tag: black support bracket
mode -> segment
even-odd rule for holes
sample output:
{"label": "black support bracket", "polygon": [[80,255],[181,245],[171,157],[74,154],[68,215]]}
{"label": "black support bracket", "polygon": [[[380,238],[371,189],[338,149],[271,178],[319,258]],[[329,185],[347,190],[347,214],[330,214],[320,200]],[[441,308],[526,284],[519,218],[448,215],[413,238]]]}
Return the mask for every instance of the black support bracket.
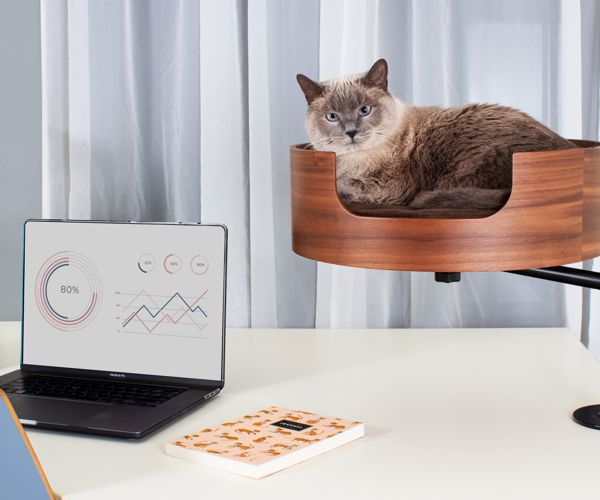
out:
{"label": "black support bracket", "polygon": [[[600,289],[600,272],[584,270],[562,266],[555,266],[553,267],[521,270],[505,271],[510,273],[572,285],[594,289]],[[435,281],[443,283],[452,283],[461,281],[461,272],[435,272]]]}
{"label": "black support bracket", "polygon": [[435,282],[451,283],[456,282],[460,282],[461,278],[461,272],[435,272]]}

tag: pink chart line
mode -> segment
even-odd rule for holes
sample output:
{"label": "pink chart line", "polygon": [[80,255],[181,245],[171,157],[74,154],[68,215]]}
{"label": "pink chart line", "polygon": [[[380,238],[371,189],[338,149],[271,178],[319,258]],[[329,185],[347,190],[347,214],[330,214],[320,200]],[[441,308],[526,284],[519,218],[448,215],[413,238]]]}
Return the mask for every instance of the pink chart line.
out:
{"label": "pink chart line", "polygon": [[152,298],[145,290],[142,290],[122,309],[124,309],[128,308],[135,300],[143,294],[144,295],[153,303],[154,307],[159,307],[156,303]]}
{"label": "pink chart line", "polygon": [[[155,308],[159,308],[158,304],[153,300],[151,295],[145,290],[141,290],[138,294],[136,294],[132,300],[126,305],[122,309],[124,310],[130,307],[140,296],[145,295],[152,303]],[[190,309],[194,307],[208,292],[210,290],[206,289],[190,306],[189,305]],[[167,303],[174,297],[172,295]]]}
{"label": "pink chart line", "polygon": [[[191,305],[177,292],[171,296],[167,302],[159,309],[154,313],[145,305],[140,306],[137,310],[129,315],[122,325],[123,328],[127,326],[136,316],[138,320],[148,332],[152,332],[163,320],[167,319],[174,325],[186,315],[200,330],[200,325],[197,324],[189,313],[199,311],[206,317],[207,316],[203,309],[196,304],[208,293],[208,288],[203,294],[194,301]],[[175,298],[179,298],[185,305],[187,309],[179,309],[185,311],[177,319],[163,311]],[[140,316],[140,314],[144,309],[151,318],[155,318],[162,312],[163,317],[151,328],[148,327]],[[147,293],[143,291],[135,297],[137,298],[142,292]],[[132,300],[127,307],[133,302]]]}
{"label": "pink chart line", "polygon": [[169,314],[164,314],[162,317],[154,326],[150,327],[138,316],[137,321],[142,324],[148,333],[153,333],[156,328],[162,323],[166,320],[173,324],[177,324],[183,317],[187,316],[198,329],[200,331],[207,326],[207,323],[201,325],[195,322],[191,316],[188,311],[184,311],[184,312],[180,317],[175,320]]}

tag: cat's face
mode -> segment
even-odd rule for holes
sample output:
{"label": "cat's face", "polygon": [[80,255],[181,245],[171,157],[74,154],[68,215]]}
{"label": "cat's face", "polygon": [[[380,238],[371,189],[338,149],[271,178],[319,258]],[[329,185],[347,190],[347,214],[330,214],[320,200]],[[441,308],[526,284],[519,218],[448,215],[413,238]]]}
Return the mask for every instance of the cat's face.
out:
{"label": "cat's face", "polygon": [[313,147],[318,150],[332,151],[339,155],[358,150],[372,148],[385,141],[397,119],[397,111],[396,100],[387,92],[387,65],[384,60],[378,60],[369,72],[320,83],[315,82],[302,75],[298,75],[297,79],[309,104],[306,121],[308,136]]}

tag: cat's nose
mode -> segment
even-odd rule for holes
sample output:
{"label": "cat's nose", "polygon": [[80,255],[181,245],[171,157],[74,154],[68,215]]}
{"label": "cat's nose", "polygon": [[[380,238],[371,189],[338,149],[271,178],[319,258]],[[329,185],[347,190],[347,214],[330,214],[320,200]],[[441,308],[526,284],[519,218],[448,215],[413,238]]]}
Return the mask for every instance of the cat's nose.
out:
{"label": "cat's nose", "polygon": [[344,132],[352,139],[353,139],[357,133],[357,130],[355,129],[349,129]]}

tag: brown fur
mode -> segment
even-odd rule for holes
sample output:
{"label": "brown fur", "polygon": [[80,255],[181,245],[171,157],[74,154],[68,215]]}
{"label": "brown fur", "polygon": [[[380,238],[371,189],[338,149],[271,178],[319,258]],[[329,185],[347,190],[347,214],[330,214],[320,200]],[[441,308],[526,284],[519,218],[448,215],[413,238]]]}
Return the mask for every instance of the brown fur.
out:
{"label": "brown fur", "polygon": [[[387,90],[387,62],[379,59],[367,73],[319,83],[298,74],[298,81],[308,101],[307,130],[312,146],[316,149],[334,151],[337,156],[337,191],[344,201],[391,205],[409,205],[415,208],[498,208],[506,202],[510,193],[512,177],[512,154],[516,152],[575,148],[573,144],[524,113],[508,107],[488,104],[474,104],[450,108],[409,106],[394,98]],[[362,106],[370,106],[370,112],[364,117],[358,110],[367,110]],[[327,113],[334,113],[338,120],[326,120]]]}

